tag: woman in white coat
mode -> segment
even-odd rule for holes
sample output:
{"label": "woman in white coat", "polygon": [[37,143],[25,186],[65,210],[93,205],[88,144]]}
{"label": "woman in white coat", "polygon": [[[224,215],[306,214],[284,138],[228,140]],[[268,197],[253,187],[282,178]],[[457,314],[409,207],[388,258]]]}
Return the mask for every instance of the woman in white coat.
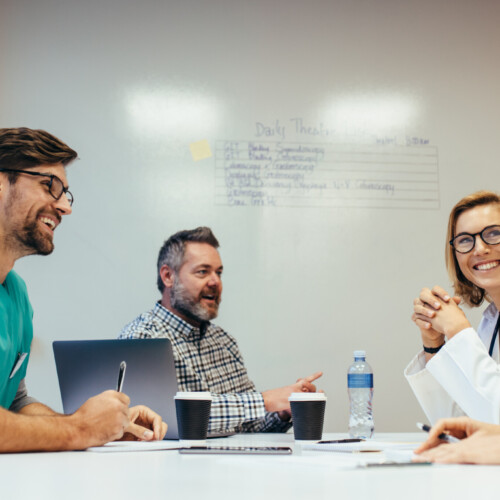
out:
{"label": "woman in white coat", "polygon": [[[424,288],[414,303],[414,313],[412,318],[420,330],[424,349],[413,359],[405,370],[405,374],[418,400],[432,424],[439,418],[466,415],[475,419],[496,424],[500,423],[500,373],[498,341],[500,298],[500,195],[487,191],[481,191],[463,198],[452,210],[449,218],[446,247],[446,263],[456,296],[452,298],[443,288],[436,286],[431,289]],[[472,307],[480,306],[484,300],[489,302],[477,331],[472,328],[466,316],[458,304],[462,301]]]}

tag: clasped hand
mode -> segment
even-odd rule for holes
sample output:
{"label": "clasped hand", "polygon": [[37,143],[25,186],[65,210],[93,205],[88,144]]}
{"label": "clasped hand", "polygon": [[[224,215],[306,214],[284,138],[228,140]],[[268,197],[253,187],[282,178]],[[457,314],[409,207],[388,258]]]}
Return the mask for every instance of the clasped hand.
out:
{"label": "clasped hand", "polygon": [[436,347],[444,342],[444,337],[450,339],[459,332],[466,328],[470,327],[470,324],[461,308],[458,305],[461,301],[459,297],[451,297],[444,289],[435,285],[432,289],[427,288],[423,288],[420,293],[419,297],[414,300],[414,310],[412,319],[420,329],[424,343],[430,347]]}

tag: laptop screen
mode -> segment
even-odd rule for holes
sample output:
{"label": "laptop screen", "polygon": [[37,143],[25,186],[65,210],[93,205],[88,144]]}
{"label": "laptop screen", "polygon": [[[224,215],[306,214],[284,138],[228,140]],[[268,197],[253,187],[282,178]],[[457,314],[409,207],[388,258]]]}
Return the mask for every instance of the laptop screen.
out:
{"label": "laptop screen", "polygon": [[87,399],[106,390],[116,389],[121,361],[126,361],[127,365],[122,391],[129,396],[131,401],[130,406],[145,405],[157,412],[169,426],[165,439],[178,439],[177,423],[174,398],[177,391],[177,379],[171,344],[168,339],[131,339],[122,340],[54,341],[53,347],[63,407],[65,414],[74,413]]}

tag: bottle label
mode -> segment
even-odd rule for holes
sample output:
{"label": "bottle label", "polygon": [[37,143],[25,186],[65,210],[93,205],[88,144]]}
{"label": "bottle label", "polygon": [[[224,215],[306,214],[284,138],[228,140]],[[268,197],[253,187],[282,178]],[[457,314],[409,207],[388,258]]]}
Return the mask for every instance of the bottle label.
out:
{"label": "bottle label", "polygon": [[373,374],[348,374],[348,388],[373,388]]}

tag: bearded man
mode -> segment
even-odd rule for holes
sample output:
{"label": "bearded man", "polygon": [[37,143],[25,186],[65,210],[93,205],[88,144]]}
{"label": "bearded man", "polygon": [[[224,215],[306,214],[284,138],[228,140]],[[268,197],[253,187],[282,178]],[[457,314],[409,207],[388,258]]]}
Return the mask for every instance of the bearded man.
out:
{"label": "bearded man", "polygon": [[249,377],[235,339],[220,327],[210,323],[217,316],[222,294],[222,278],[223,266],[218,250],[219,244],[209,227],[200,227],[193,230],[184,230],[173,235],[165,242],[160,250],[157,265],[157,284],[162,297],[151,310],[141,315],[122,330],[119,337],[123,339],[142,338],[168,338],[172,344],[179,387],[179,391],[210,391],[213,396],[209,426],[209,433],[251,432],[284,432],[292,426],[288,397],[293,392],[315,392],[316,388],[312,383],[322,372],[298,380],[295,384],[281,388],[258,392]]}

